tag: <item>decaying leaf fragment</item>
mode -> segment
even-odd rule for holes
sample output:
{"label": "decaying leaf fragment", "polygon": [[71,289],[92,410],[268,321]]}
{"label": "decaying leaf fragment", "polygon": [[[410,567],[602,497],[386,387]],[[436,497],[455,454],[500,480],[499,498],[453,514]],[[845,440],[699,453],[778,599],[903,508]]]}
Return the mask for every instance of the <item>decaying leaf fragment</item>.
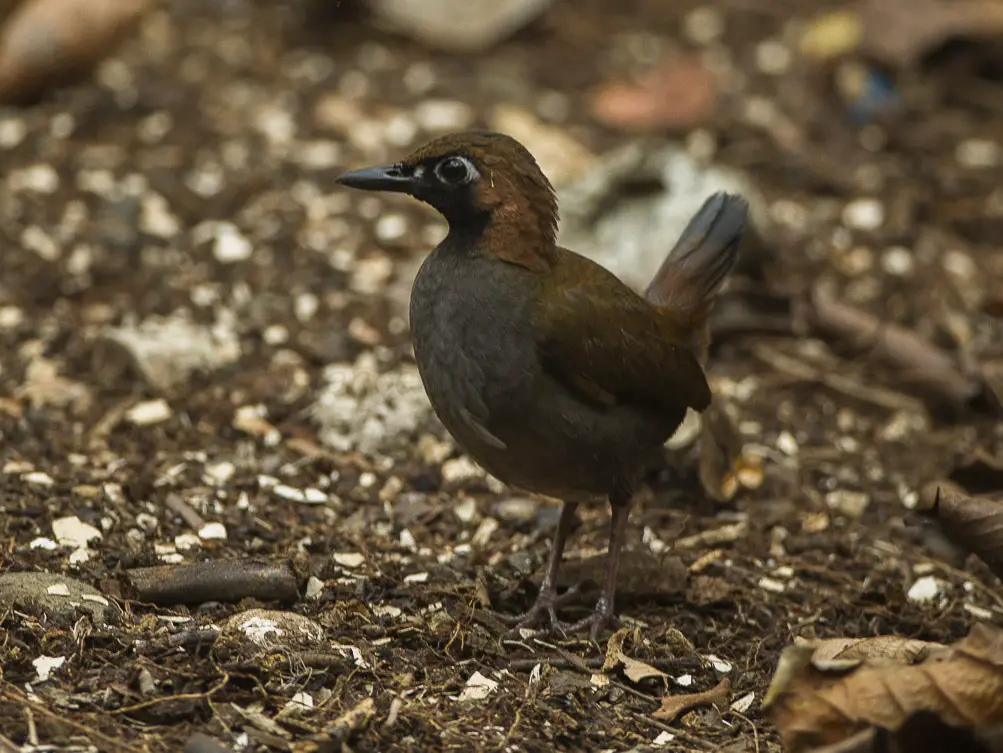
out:
{"label": "decaying leaf fragment", "polygon": [[942,644],[893,636],[877,636],[868,638],[795,639],[795,645],[810,648],[812,652],[810,660],[815,668],[824,670],[832,667],[832,662],[843,662],[845,668],[865,662],[871,665],[886,664],[914,664],[924,661],[935,651],[948,649]]}
{"label": "decaying leaf fragment", "polygon": [[939,487],[934,498],[934,511],[947,537],[955,544],[981,558],[998,577],[1003,578],[1003,503],[967,495],[952,484],[946,484]]}
{"label": "decaying leaf fragment", "polygon": [[629,680],[636,683],[650,677],[667,678],[667,674],[646,663],[628,656],[623,651],[623,645],[625,640],[632,631],[630,628],[622,628],[614,633],[608,641],[606,654],[602,668],[603,672],[608,672],[622,665],[624,674]]}
{"label": "decaying leaf fragment", "polygon": [[665,721],[671,721],[683,713],[699,706],[713,705],[723,709],[727,707],[730,701],[731,689],[730,681],[726,676],[713,688],[704,692],[667,696],[662,698],[660,708],[653,712],[652,717]]}
{"label": "decaying leaf fragment", "polygon": [[699,465],[699,477],[705,493],[715,501],[728,501],[743,487],[753,489],[763,484],[764,476],[761,461],[743,455],[743,440],[736,426],[717,398],[702,415],[699,443],[700,456]]}
{"label": "decaying leaf fragment", "polygon": [[879,728],[866,729],[836,744],[812,749],[810,753],[944,753],[948,751],[955,753],[1003,753],[1003,725],[977,732],[963,727],[948,725],[933,712],[922,711],[911,714],[897,730],[892,731]]}
{"label": "decaying leaf fragment", "polygon": [[869,727],[897,730],[911,713],[924,710],[932,712],[947,724],[979,730],[1003,723],[1003,630],[986,624],[976,624],[967,637],[945,650],[932,651],[922,663],[911,665],[861,663],[855,669],[821,670],[812,662],[813,649],[807,646],[790,647],[784,651],[764,703],[780,732],[786,752],[797,753],[819,746],[836,744]]}

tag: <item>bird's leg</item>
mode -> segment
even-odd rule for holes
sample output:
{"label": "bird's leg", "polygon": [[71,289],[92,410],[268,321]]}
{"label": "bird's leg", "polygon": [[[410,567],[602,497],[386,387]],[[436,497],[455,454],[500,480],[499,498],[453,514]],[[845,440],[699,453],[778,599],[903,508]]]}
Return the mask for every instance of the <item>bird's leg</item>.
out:
{"label": "bird's leg", "polygon": [[556,610],[566,603],[577,597],[579,591],[577,584],[558,597],[556,590],[556,578],[561,563],[563,552],[571,527],[578,504],[574,502],[565,502],[561,511],[547,565],[537,598],[532,608],[523,614],[510,616],[497,615],[503,621],[522,627],[532,627],[547,621],[549,628],[562,631],[564,627],[557,618]]}
{"label": "bird's leg", "polygon": [[614,608],[619,560],[633,498],[628,496],[625,500],[611,498],[611,519],[606,568],[600,596],[592,614],[567,628],[570,631],[577,631],[588,627],[591,642],[598,644],[598,636],[604,628],[617,624]]}

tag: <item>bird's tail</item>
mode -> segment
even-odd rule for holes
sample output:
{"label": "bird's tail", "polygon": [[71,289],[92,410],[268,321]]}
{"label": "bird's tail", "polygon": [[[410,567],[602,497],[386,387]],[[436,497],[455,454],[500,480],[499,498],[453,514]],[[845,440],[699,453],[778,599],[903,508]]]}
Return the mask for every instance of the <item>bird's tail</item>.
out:
{"label": "bird's tail", "polygon": [[671,310],[676,321],[686,328],[698,328],[703,325],[711,302],[737,260],[739,243],[747,221],[748,203],[740,196],[719,192],[709,197],[690,221],[646,289],[645,296],[651,302]]}

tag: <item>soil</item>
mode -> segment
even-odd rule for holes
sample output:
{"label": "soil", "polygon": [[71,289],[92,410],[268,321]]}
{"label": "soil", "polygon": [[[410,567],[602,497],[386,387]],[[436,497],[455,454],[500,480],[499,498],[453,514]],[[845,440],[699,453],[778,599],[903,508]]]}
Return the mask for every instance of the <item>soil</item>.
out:
{"label": "soil", "polygon": [[[797,636],[901,636],[948,643],[964,636],[977,616],[1003,625],[1003,588],[983,564],[952,548],[912,507],[929,481],[951,477],[977,492],[1003,491],[1003,429],[979,406],[931,407],[904,373],[884,368],[843,343],[746,329],[717,339],[710,367],[747,444],[764,460],[765,481],[719,504],[702,493],[693,450],[678,454],[635,514],[617,606],[629,629],[623,652],[667,673],[634,682],[580,637],[508,639],[481,607],[518,612],[531,605],[557,514],[551,502],[523,501],[477,474],[450,481],[437,454],[415,450],[391,461],[322,448],[310,411],[325,365],[371,353],[386,370],[411,359],[393,284],[365,291],[351,281],[360,259],[386,259],[409,267],[443,229],[435,216],[404,201],[348,195],[332,185],[340,170],[397,156],[428,134],[401,126],[428,99],[468,102],[479,124],[497,100],[543,108],[552,122],[598,153],[625,140],[589,117],[589,92],[614,77],[645,69],[661,50],[696,48],[681,32],[694,2],[556,2],[541,20],[475,59],[439,54],[374,28],[355,3],[177,2],[155,16],[90,83],[62,90],[1,122],[0,263],[0,569],[71,574],[125,607],[118,620],[40,618],[14,608],[0,615],[0,733],[16,743],[36,742],[52,750],[179,751],[197,730],[249,751],[299,749],[316,734],[320,750],[630,750],[658,744],[666,751],[778,751],[779,740],[760,704],[781,651]],[[826,6],[821,2],[729,2],[718,50],[730,72],[714,114],[699,131],[716,139],[716,160],[743,172],[762,193],[777,229],[736,278],[730,297],[788,299],[823,276],[857,307],[915,330],[974,368],[1003,360],[1003,223],[996,170],[958,164],[959,143],[1003,136],[1003,56],[989,45],[953,44],[900,76],[899,108],[863,125],[853,120],[824,73],[798,61],[781,73],[759,71],[760,45]],[[100,347],[104,329],[178,311],[236,332],[240,358],[162,395]],[[289,565],[310,594],[281,603],[245,599],[166,607],[133,600],[127,570],[158,564],[173,545],[186,561],[250,557]],[[202,640],[197,631],[252,607],[293,611],[323,628],[323,640],[264,649],[229,630]],[[564,578],[594,577],[604,547],[608,512],[583,509]],[[663,695],[709,690],[727,675],[735,702],[754,692],[751,705],[696,709],[673,721],[652,717]],[[31,545],[69,515],[101,531],[88,560],[71,563],[69,549]],[[232,221],[255,245],[250,259],[222,262],[196,226],[211,220]],[[881,201],[886,219],[879,227],[847,229],[843,206],[864,197]],[[342,133],[317,114],[333,92],[359,107]],[[260,405],[279,442],[234,427],[236,410]],[[147,425],[128,418],[130,408],[162,396],[169,406],[165,420]],[[795,143],[748,111],[767,102],[784,114]],[[31,363],[54,363],[62,380],[26,392]],[[377,239],[376,219],[397,212],[408,227],[403,237]],[[917,577],[936,576],[941,595],[927,602],[908,596]],[[475,672],[497,684],[484,700],[460,698]],[[226,538],[191,541],[198,518],[226,526]],[[334,158],[310,163],[300,142],[337,143]],[[276,493],[276,487],[322,490],[324,503],[310,504]],[[35,658],[67,657],[48,682],[38,683]],[[179,228],[158,233],[155,217],[165,201]],[[328,213],[310,217],[307,198],[327,196]],[[800,363],[839,380],[804,377],[790,362]],[[313,706],[276,714],[302,692]],[[124,190],[103,192],[87,188],[110,180]]]}

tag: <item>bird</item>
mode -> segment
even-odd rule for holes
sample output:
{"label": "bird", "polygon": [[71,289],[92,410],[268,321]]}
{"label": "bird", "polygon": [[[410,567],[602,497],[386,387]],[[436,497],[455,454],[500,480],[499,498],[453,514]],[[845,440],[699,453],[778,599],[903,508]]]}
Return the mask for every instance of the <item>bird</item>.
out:
{"label": "bird", "polygon": [[[704,369],[709,343],[708,315],[717,292],[735,264],[748,213],[748,203],[738,195],[721,192],[711,195],[693,216],[641,295],[600,264],[557,244],[558,212],[556,192],[528,149],[509,135],[491,131],[469,131],[437,137],[394,164],[353,170],[335,179],[343,186],[361,190],[404,193],[435,208],[449,224],[446,236],[424,259],[412,285],[409,314],[413,351],[421,381],[436,415],[463,451],[509,487],[560,500],[563,504],[537,597],[528,612],[504,616],[508,624],[566,635],[587,629],[595,644],[604,630],[619,625],[614,606],[618,566],[631,508],[646,491],[645,476],[664,462],[664,445],[681,424],[689,408],[701,413],[710,406],[712,395]],[[590,615],[574,623],[561,622],[557,611],[578,596],[576,586],[558,595],[556,585],[561,559],[579,506],[609,503],[611,514],[606,563],[598,600]]]}

